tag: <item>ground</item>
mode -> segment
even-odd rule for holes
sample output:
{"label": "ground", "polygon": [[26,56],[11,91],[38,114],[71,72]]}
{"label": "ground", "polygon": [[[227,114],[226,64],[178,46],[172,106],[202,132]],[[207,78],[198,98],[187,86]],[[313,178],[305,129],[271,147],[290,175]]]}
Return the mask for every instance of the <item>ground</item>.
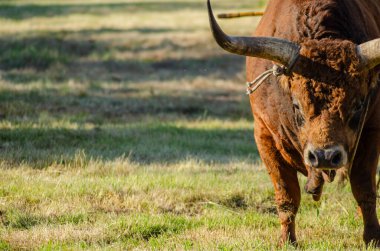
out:
{"label": "ground", "polygon": [[[271,182],[259,158],[252,134],[253,127],[248,98],[244,95],[245,89],[244,58],[227,54],[217,47],[210,34],[204,1],[182,0],[159,1],[112,0],[107,1],[39,0],[35,1],[0,1],[0,250],[79,250],[151,249],[192,250],[276,250],[280,234]],[[310,250],[363,249],[362,234],[362,223],[348,185],[341,189],[335,183],[327,185],[320,202],[316,203],[304,192],[300,212],[297,218],[297,230],[301,249]],[[266,1],[243,0],[232,2],[214,0],[215,11],[263,10]],[[233,34],[248,35],[253,31],[259,18],[244,18],[220,22],[224,29]],[[289,245],[282,250],[293,250]]]}

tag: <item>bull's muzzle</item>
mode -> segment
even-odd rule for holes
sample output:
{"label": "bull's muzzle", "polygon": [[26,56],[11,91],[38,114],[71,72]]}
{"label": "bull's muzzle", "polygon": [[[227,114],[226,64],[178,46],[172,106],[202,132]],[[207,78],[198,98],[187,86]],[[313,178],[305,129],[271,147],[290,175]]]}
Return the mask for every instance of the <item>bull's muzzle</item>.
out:
{"label": "bull's muzzle", "polygon": [[305,149],[304,154],[304,158],[305,164],[311,167],[325,170],[338,169],[346,165],[347,163],[347,153],[342,145],[337,145],[325,148],[316,148],[309,144]]}

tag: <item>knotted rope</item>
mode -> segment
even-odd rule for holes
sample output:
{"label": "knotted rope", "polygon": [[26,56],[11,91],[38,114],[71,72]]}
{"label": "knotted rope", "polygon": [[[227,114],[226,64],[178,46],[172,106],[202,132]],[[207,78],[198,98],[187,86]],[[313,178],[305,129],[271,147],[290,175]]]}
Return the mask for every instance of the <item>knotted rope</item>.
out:
{"label": "knotted rope", "polygon": [[262,83],[272,75],[276,76],[276,77],[284,74],[287,72],[287,68],[283,66],[275,65],[273,65],[273,68],[266,71],[259,75],[257,78],[250,82],[247,82],[247,90],[246,94],[249,95],[256,91],[262,84]]}

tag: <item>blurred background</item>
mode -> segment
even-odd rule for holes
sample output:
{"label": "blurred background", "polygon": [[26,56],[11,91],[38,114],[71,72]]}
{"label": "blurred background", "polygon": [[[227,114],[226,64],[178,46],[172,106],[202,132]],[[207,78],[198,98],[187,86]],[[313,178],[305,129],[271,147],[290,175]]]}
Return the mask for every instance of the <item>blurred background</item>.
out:
{"label": "blurred background", "polygon": [[[194,156],[208,160],[228,160],[235,157],[253,159],[257,157],[252,140],[251,114],[248,99],[245,95],[245,57],[232,56],[218,48],[211,36],[204,1],[90,1],[0,1],[0,68],[1,72],[0,113],[1,118],[11,124],[7,129],[18,130],[11,141],[7,130],[2,130],[2,156],[11,165],[23,162],[38,168],[49,166],[59,158],[63,161],[70,159],[75,151],[82,150],[90,157],[108,159],[125,154],[131,159],[143,162],[160,161],[170,162]],[[221,21],[228,33],[249,35],[254,31],[258,17]],[[232,11],[262,9],[266,2],[245,0],[234,3],[223,1],[215,1],[214,6],[217,11]],[[227,121],[241,121],[228,130],[221,125]],[[197,121],[208,121],[200,125]]]}
{"label": "blurred background", "polygon": [[[273,249],[277,247],[277,235],[279,228],[271,182],[261,164],[253,138],[253,121],[248,98],[245,94],[245,58],[228,54],[220,49],[213,40],[209,29],[205,0],[34,0],[0,0],[0,250],[79,250],[163,249],[192,250]],[[314,245],[304,240],[304,248],[317,249],[325,247],[334,249],[347,245],[361,247],[361,232],[350,192],[333,195],[335,199],[347,204],[314,203],[307,197],[301,210],[300,223],[305,230],[299,237],[308,240],[315,225],[334,235],[337,231],[334,222],[325,217],[321,224],[319,216],[325,212],[346,224],[339,243],[331,236],[331,246],[317,246],[327,242],[324,232],[312,235]],[[237,1],[213,0],[214,12],[263,11],[267,0],[241,0]],[[237,35],[251,35],[255,29],[260,17],[249,17],[219,21],[226,33]]]}

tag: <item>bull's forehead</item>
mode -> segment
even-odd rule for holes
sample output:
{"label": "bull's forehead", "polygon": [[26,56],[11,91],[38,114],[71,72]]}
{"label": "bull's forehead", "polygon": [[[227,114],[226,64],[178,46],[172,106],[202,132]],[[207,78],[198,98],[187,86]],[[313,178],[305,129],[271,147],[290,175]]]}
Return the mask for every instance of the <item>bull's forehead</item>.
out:
{"label": "bull's forehead", "polygon": [[299,68],[299,74],[323,85],[324,84],[329,85],[326,87],[356,88],[360,88],[360,83],[358,86],[358,83],[362,82],[363,77],[363,73],[360,69],[360,60],[358,55],[357,46],[353,43],[349,41],[323,39],[321,40],[309,40],[301,44],[300,56],[297,67]]}
{"label": "bull's forehead", "polygon": [[331,70],[331,73],[335,73],[356,74],[359,72],[360,59],[358,55],[357,46],[353,43],[349,41],[343,40],[321,39],[323,40],[308,40],[302,43],[301,44],[300,56],[308,59],[313,62],[315,67],[317,67],[316,71],[317,70]]}
{"label": "bull's forehead", "polygon": [[348,89],[341,85],[332,85],[327,83],[323,83],[313,80],[306,80],[302,85],[297,96],[298,96],[303,106],[308,112],[310,116],[321,115],[324,111],[328,111],[331,117],[333,115],[343,118],[346,110],[349,109],[350,100],[354,99],[356,97]]}
{"label": "bull's forehead", "polygon": [[319,41],[311,40],[302,44],[300,54],[300,58],[298,67],[301,68],[300,73],[296,73],[289,79],[292,93],[302,103],[308,107],[310,113],[315,114],[327,109],[332,114],[337,113],[341,114],[345,112],[344,110],[349,108],[350,104],[360,97],[365,96],[368,90],[368,86],[365,73],[359,70],[359,60],[357,54],[356,46],[352,43],[348,41],[340,41],[324,39]]}
{"label": "bull's forehead", "polygon": [[351,109],[352,105],[362,99],[365,95],[365,88],[360,88],[363,87],[359,78],[356,82],[356,86],[352,86],[351,83],[344,79],[335,79],[331,82],[323,82],[307,78],[299,75],[292,78],[291,83],[291,93],[293,97],[299,101],[306,115],[313,117],[322,114],[326,109],[331,116],[337,116],[343,119],[346,113]]}

